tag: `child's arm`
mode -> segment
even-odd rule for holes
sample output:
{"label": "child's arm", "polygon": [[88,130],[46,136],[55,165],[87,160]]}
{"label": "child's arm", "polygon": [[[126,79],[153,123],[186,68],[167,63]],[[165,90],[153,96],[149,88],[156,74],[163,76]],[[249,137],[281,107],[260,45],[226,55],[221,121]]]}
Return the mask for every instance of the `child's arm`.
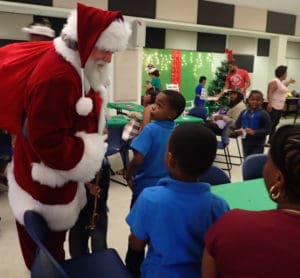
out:
{"label": "child's arm", "polygon": [[151,104],[149,105],[148,105],[144,108],[143,117],[143,118],[140,130],[141,131],[144,127],[146,125],[151,121],[151,112],[153,108],[153,105]]}
{"label": "child's arm", "polygon": [[252,135],[258,137],[260,137],[265,136],[269,134],[271,130],[271,120],[269,115],[266,111],[262,110],[261,111],[261,121],[260,128],[258,129],[252,130],[254,129],[246,128],[245,130],[247,134]]}
{"label": "child's arm", "polygon": [[205,278],[216,278],[218,277],[217,273],[217,269],[215,260],[208,252],[206,248],[204,251],[204,253],[202,259],[202,277]]}
{"label": "child's arm", "polygon": [[147,243],[147,241],[145,240],[140,239],[136,237],[132,232],[129,236],[129,246],[132,250],[137,251],[144,251],[145,247]]}
{"label": "child's arm", "polygon": [[125,178],[127,182],[127,183],[131,190],[133,190],[133,176],[142,163],[143,163],[144,157],[142,154],[134,150],[133,151],[133,159],[132,159],[126,172]]}

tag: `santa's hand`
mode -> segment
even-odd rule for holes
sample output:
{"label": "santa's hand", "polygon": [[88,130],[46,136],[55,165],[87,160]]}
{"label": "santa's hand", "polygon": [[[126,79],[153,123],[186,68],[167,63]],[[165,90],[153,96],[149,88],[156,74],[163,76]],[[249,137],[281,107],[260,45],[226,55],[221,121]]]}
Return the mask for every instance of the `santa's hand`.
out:
{"label": "santa's hand", "polygon": [[98,185],[91,183],[86,183],[85,185],[89,191],[91,195],[96,196],[94,197],[100,198],[100,195],[101,189]]}

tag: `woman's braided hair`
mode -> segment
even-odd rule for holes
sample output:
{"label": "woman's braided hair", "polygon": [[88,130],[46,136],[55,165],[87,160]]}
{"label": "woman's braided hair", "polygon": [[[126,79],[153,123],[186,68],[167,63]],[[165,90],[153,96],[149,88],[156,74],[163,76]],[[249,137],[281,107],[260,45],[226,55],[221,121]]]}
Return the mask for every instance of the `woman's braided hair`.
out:
{"label": "woman's braided hair", "polygon": [[276,166],[282,173],[284,177],[285,183],[285,190],[289,200],[295,202],[300,200],[300,125],[286,125],[279,128],[275,134],[272,140],[271,144],[270,153],[272,160]]}

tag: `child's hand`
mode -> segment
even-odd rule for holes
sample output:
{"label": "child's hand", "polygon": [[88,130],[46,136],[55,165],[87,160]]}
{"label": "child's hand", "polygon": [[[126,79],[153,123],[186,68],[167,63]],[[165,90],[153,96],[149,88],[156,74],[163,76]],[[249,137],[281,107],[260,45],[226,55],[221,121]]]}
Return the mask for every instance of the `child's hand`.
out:
{"label": "child's hand", "polygon": [[128,117],[132,118],[137,119],[139,114],[140,113],[136,112],[132,111],[134,112],[129,112],[128,115]]}
{"label": "child's hand", "polygon": [[242,136],[244,134],[243,129],[238,129],[236,130],[235,131],[235,132],[238,136]]}
{"label": "child's hand", "polygon": [[255,134],[255,131],[253,129],[249,128],[245,128],[245,130],[246,134],[253,135]]}
{"label": "child's hand", "polygon": [[101,190],[99,186],[92,183],[86,183],[85,185],[89,191],[91,195],[92,195],[98,198],[100,197],[100,192]]}
{"label": "child's hand", "polygon": [[149,104],[151,105],[147,105],[144,109],[143,116],[143,118],[150,119],[151,119],[151,113],[153,109],[153,104]]}
{"label": "child's hand", "polygon": [[223,120],[223,115],[215,115],[213,118],[214,121],[221,120]]}

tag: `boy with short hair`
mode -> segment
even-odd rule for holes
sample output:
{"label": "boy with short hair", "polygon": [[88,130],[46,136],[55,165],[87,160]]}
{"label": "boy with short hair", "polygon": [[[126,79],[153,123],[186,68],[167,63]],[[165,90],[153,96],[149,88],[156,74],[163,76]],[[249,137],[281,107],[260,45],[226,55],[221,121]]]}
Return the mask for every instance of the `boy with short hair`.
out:
{"label": "boy with short hair", "polygon": [[138,136],[133,141],[130,146],[133,151],[133,158],[130,163],[127,171],[125,177],[126,180],[133,193],[131,206],[132,206],[137,197],[145,187],[153,186],[157,183],[159,179],[168,175],[168,171],[164,163],[164,156],[168,139],[175,126],[174,120],[181,115],[185,108],[185,99],[179,92],[172,90],[166,90],[159,93],[156,97],[155,103],[147,110],[149,118],[153,121],[146,125]]}
{"label": "boy with short hair", "polygon": [[[131,229],[131,234],[129,238],[129,245],[131,249],[137,252],[143,251],[148,243],[148,253],[141,267],[141,277],[201,277],[201,259],[204,246],[204,235],[207,229],[224,213],[228,210],[228,205],[224,200],[211,193],[209,184],[197,181],[198,177],[209,169],[215,158],[217,145],[216,136],[207,128],[198,124],[182,124],[175,129],[170,138],[165,158],[165,162],[171,177],[161,179],[156,186],[144,189],[126,219]],[[138,267],[136,261],[127,262],[127,266]]]}
{"label": "boy with short hair", "polygon": [[207,76],[201,76],[199,79],[199,83],[196,87],[195,90],[195,94],[194,103],[195,107],[202,106],[204,106],[205,102],[205,100],[201,99],[202,92],[203,88],[205,91],[205,86],[207,78],[205,77]]}
{"label": "boy with short hair", "polygon": [[266,136],[270,133],[271,129],[271,119],[268,113],[262,108],[263,100],[263,95],[261,91],[257,90],[251,90],[248,100],[248,108],[242,112],[236,122],[235,126],[237,135],[242,136],[242,143],[244,158],[249,155],[263,153],[264,151],[264,145],[266,140]]}

